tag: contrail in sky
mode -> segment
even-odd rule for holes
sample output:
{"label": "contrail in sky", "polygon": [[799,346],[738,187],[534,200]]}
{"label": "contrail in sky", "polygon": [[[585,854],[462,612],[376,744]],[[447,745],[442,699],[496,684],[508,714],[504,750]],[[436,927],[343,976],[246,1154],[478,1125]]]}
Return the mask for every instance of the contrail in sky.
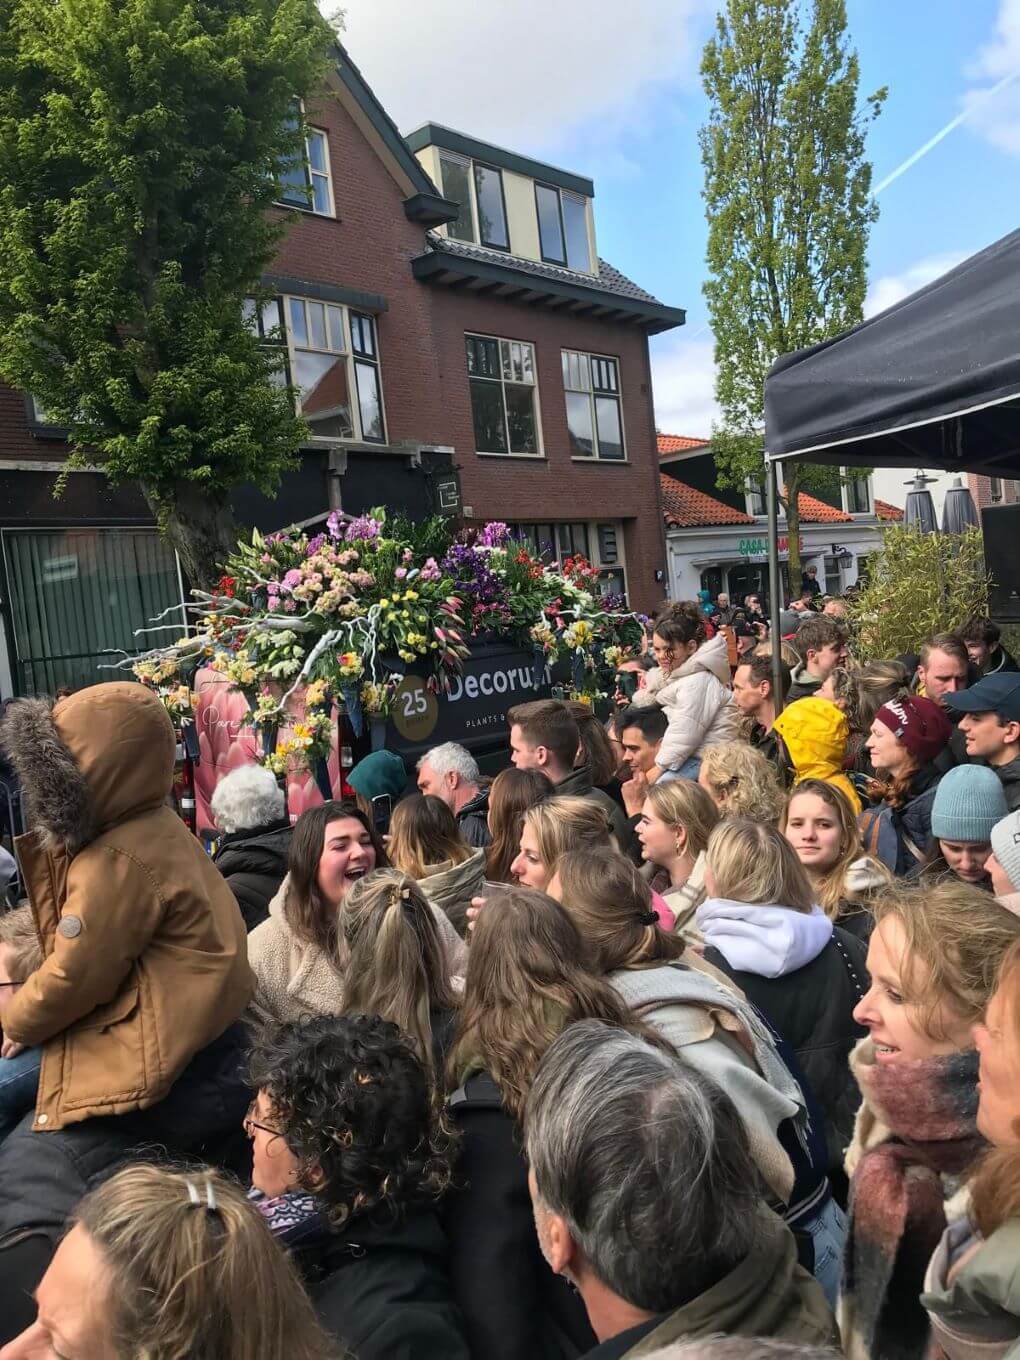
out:
{"label": "contrail in sky", "polygon": [[959,125],[967,119],[976,107],[992,98],[1019,76],[1020,71],[1015,70],[1004,77],[995,85],[980,95],[963,111],[954,118],[881,181],[873,191],[876,196],[921,159]]}

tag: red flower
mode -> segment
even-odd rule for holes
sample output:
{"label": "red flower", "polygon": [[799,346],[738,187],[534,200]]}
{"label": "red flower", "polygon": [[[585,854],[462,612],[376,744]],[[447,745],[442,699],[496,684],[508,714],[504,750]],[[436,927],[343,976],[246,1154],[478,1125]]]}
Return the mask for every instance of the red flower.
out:
{"label": "red flower", "polygon": [[229,598],[234,598],[235,594],[236,578],[228,575],[223,575],[218,582],[218,587],[219,593]]}

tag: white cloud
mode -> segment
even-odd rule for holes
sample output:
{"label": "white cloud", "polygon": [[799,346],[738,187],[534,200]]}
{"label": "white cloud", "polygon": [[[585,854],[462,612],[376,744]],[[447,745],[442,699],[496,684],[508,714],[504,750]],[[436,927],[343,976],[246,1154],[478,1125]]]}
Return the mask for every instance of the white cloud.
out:
{"label": "white cloud", "polygon": [[651,341],[651,356],[656,424],[660,432],[695,437],[710,437],[713,422],[719,414],[714,394],[715,371],[712,338],[696,339],[673,333]]}
{"label": "white cloud", "polygon": [[[982,48],[966,73],[976,83],[964,94],[962,103],[968,114],[968,125],[993,145],[1009,154],[1020,155],[1020,83],[1014,79],[1020,72],[1020,0],[1000,0],[993,39]],[[1001,89],[995,90],[996,86],[1008,80]]]}
{"label": "white cloud", "polygon": [[557,145],[571,130],[588,130],[616,142],[633,119],[647,118],[647,95],[651,87],[684,79],[694,86],[709,0],[637,0],[626,13],[608,0],[590,0],[584,7],[553,0],[477,0],[467,5],[459,0],[345,0],[343,40],[353,60],[403,132],[432,120],[524,152]]}
{"label": "white cloud", "polygon": [[967,257],[966,251],[940,253],[925,257],[899,274],[882,276],[870,282],[864,305],[864,317],[871,317],[885,310],[954,267]]}

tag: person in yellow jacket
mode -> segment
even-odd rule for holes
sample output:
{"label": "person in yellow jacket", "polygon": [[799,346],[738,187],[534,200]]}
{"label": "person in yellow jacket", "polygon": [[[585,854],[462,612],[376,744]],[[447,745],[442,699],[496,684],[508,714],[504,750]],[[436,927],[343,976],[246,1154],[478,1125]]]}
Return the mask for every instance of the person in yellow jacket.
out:
{"label": "person in yellow jacket", "polygon": [[782,742],[792,771],[794,785],[806,779],[819,779],[836,787],[847,797],[856,816],[862,809],[862,803],[844,768],[849,729],[845,715],[835,704],[826,699],[812,696],[800,699],[789,706],[776,718],[773,729]]}

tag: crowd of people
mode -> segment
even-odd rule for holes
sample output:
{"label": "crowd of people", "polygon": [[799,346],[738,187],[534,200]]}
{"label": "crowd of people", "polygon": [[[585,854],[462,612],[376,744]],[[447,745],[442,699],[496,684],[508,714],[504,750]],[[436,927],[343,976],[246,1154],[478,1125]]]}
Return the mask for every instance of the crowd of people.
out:
{"label": "crowd of people", "polygon": [[621,659],[610,711],[550,697],[509,709],[505,768],[487,780],[469,750],[451,741],[425,751],[411,771],[395,751],[375,751],[349,774],[350,794],[290,819],[275,775],[254,764],[225,775],[211,799],[217,837],[203,846],[168,805],[177,738],[156,695],[122,682],[7,706],[0,741],[23,796],[27,828],[16,844],[20,899],[0,912],[0,1359],[233,1360],[536,1360],[657,1356],[662,1360],[964,1360],[1020,1357],[1020,672],[989,619],[930,638],[915,656],[862,657],[843,607],[806,574],[802,593],[770,628],[758,597],[672,604],[649,626],[646,652]]}

